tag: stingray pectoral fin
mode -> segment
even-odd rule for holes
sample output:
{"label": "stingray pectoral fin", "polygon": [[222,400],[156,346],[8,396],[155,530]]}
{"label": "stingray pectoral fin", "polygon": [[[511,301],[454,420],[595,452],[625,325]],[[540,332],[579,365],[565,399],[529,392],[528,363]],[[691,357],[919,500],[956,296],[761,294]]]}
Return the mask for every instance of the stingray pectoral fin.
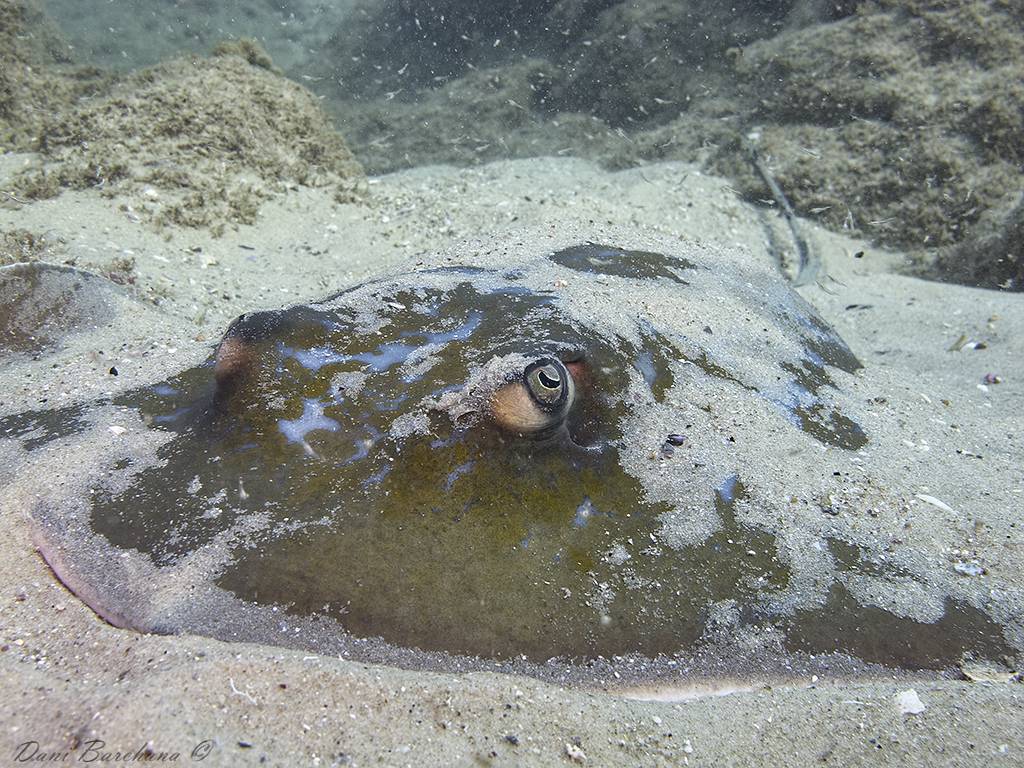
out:
{"label": "stingray pectoral fin", "polygon": [[113,322],[117,314],[119,289],[107,279],[95,274],[65,265],[35,262],[10,264],[0,267],[0,352],[33,353],[64,343],[72,333],[88,333],[91,329]]}
{"label": "stingray pectoral fin", "polygon": [[67,550],[63,547],[40,526],[32,526],[31,539],[45,561],[60,581],[99,616],[109,623],[120,628],[128,628],[130,624],[125,616],[115,609],[105,600],[101,590],[96,588],[87,578],[76,569]]}
{"label": "stingray pectoral fin", "polygon": [[66,546],[42,524],[33,523],[30,534],[32,541],[45,561],[60,581],[101,618],[116,627],[132,629],[142,633],[171,634],[175,631],[152,619],[152,612],[147,610],[154,587],[152,580],[139,573],[127,574],[127,570],[138,571],[140,563],[131,557],[121,557],[122,553],[106,545],[107,552],[91,551],[85,555]]}

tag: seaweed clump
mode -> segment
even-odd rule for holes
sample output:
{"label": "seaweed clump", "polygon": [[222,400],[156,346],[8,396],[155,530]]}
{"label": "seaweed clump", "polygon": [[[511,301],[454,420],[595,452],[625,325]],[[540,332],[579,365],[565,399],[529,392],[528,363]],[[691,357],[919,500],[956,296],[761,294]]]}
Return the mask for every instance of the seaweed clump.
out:
{"label": "seaweed clump", "polygon": [[818,0],[756,2],[568,0],[512,4],[489,13],[478,3],[462,4],[474,11],[456,16],[446,10],[451,3],[387,0],[366,6],[327,43],[330,54],[312,63],[362,159],[375,174],[435,161],[470,165],[498,157],[568,154],[594,158],[612,170],[668,160],[704,163],[753,203],[776,198],[749,157],[752,145],[797,215],[834,230],[908,253],[908,270],[929,278],[1018,291],[1024,288],[1017,207],[1024,191],[1019,173],[1024,157],[1024,17],[1017,4],[984,0],[825,2]]}
{"label": "seaweed clump", "polygon": [[45,260],[52,260],[55,244],[45,235],[37,234],[22,228],[17,228],[10,230],[0,230],[0,266],[16,263],[21,263]]}
{"label": "seaweed clump", "polygon": [[66,105],[96,92],[111,80],[111,75],[93,66],[76,67],[70,42],[44,7],[34,0],[0,0],[0,148],[4,151],[33,151],[38,148],[38,135]]}
{"label": "seaweed clump", "polygon": [[14,185],[20,197],[36,199],[55,197],[66,189],[95,188],[108,195],[137,194],[141,201],[132,212],[158,226],[170,223],[194,227],[209,227],[216,233],[229,223],[254,223],[261,202],[294,186],[335,187],[337,200],[345,203],[357,197],[366,175],[316,98],[304,88],[277,75],[268,57],[254,43],[218,47],[211,59],[181,55],[126,77],[92,99],[80,100],[58,113],[40,131],[38,142],[40,162],[21,172]]}

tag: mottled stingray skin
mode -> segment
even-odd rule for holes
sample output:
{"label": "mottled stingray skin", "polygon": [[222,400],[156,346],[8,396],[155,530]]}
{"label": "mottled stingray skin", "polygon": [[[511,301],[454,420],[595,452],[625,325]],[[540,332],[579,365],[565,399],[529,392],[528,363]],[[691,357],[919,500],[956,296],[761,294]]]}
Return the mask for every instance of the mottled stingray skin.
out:
{"label": "mottled stingray skin", "polygon": [[[879,566],[855,543],[835,534],[814,552],[786,516],[794,501],[773,490],[777,475],[792,472],[801,502],[827,506],[828,494],[870,435],[856,423],[856,357],[811,307],[773,275],[703,258],[698,247],[680,257],[604,242],[584,243],[503,264],[455,264],[390,275],[316,302],[236,319],[208,363],[113,402],[145,418],[156,452],[111,453],[106,470],[87,479],[88,492],[63,505],[45,499],[34,512],[40,547],[58,575],[107,620],[144,631],[190,632],[330,650],[333,639],[380,638],[395,646],[479,656],[582,659],[628,653],[671,654],[691,647],[717,623],[783,633],[790,650],[849,650],[875,661],[919,667],[948,663],[965,650],[994,654],[1002,648],[999,630],[981,613],[938,594],[932,619],[942,623],[942,641],[919,641],[931,629],[921,617],[893,612],[852,596],[864,579],[899,580],[908,576]],[[774,444],[827,457],[814,467],[775,465],[762,446]],[[530,373],[542,396],[530,396]]]}

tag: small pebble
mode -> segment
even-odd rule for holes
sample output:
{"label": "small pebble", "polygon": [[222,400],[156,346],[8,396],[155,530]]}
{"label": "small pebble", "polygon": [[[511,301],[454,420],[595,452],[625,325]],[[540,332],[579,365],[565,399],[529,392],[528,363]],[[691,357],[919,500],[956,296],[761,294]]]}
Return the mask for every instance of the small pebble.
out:
{"label": "small pebble", "polygon": [[1003,665],[986,660],[966,661],[961,668],[964,677],[973,682],[992,683],[1008,683],[1018,678],[1019,674]]}
{"label": "small pebble", "polygon": [[581,748],[571,743],[566,743],[565,748],[567,756],[576,762],[583,762],[586,758],[585,754]]}
{"label": "small pebble", "polygon": [[914,689],[909,690],[898,693],[896,697],[896,701],[903,714],[919,714],[925,711],[925,706]]}
{"label": "small pebble", "polygon": [[985,569],[980,564],[973,562],[956,562],[953,567],[956,572],[966,576],[979,576],[985,574]]}

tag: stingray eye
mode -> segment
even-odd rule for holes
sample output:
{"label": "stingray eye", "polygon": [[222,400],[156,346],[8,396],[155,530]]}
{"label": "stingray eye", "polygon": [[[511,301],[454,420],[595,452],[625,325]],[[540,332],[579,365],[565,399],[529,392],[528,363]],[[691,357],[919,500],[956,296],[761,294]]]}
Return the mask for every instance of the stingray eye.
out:
{"label": "stingray eye", "polygon": [[491,400],[491,416],[497,424],[508,430],[525,436],[542,437],[551,434],[560,427],[571,407],[575,396],[575,388],[572,376],[562,361],[552,358],[539,358],[525,367],[521,380],[511,382],[496,390]]}
{"label": "stingray eye", "polygon": [[560,361],[549,358],[542,358],[528,365],[524,372],[524,379],[529,392],[538,407],[546,411],[551,411],[562,407],[572,395],[573,382],[570,374],[564,365]]}

